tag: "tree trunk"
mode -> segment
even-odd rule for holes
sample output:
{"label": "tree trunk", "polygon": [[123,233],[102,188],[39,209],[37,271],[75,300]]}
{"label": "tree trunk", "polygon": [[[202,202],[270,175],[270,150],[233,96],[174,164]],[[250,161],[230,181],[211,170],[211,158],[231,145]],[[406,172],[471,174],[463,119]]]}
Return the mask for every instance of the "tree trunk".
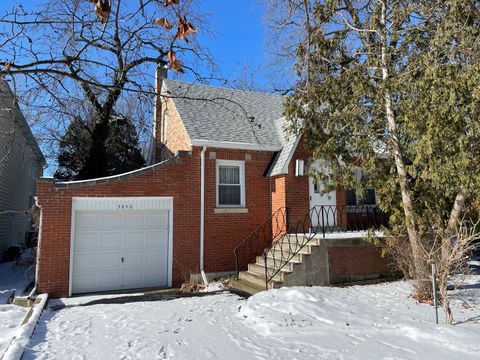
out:
{"label": "tree trunk", "polygon": [[105,146],[105,142],[109,134],[109,128],[110,112],[107,115],[103,114],[94,127],[92,134],[92,141],[88,156],[84,167],[79,173],[79,180],[98,178],[104,177],[109,175],[108,170],[108,161]]}
{"label": "tree trunk", "polygon": [[402,203],[404,211],[407,231],[413,255],[414,264],[417,278],[422,279],[428,275],[428,265],[425,260],[421,243],[421,239],[416,227],[415,216],[415,212],[413,208],[411,192],[409,186],[399,139],[399,132],[393,109],[393,105],[392,96],[389,87],[389,80],[390,76],[389,71],[389,57],[387,41],[387,30],[386,17],[387,9],[386,0],[381,1],[382,11],[380,21],[381,57],[382,80],[385,86],[384,93],[385,109],[389,133],[390,133],[392,155],[393,155],[398,175],[398,180],[402,198]]}
{"label": "tree trunk", "polygon": [[462,188],[457,194],[450,214],[446,230],[445,231],[445,238],[442,244],[442,259],[447,259],[449,255],[452,244],[451,241],[452,238],[455,234],[456,230],[460,217],[462,211],[465,203],[466,198],[466,194],[464,189]]}
{"label": "tree trunk", "polygon": [[447,275],[445,272],[441,277],[440,281],[439,288],[446,317],[446,323],[450,325],[453,324],[454,320],[450,305],[449,299],[447,291]]}

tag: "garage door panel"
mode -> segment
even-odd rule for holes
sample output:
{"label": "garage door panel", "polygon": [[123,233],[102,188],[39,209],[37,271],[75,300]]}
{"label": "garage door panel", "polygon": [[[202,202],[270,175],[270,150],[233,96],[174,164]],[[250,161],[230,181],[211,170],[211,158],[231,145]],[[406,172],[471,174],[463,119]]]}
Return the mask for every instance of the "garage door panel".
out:
{"label": "garage door panel", "polygon": [[98,245],[98,240],[99,234],[98,232],[90,231],[78,231],[74,237],[78,240],[76,241],[75,242],[75,251],[89,250],[96,249]]}
{"label": "garage door panel", "polygon": [[124,232],[122,240],[122,248],[126,250],[133,249],[143,249],[144,247],[144,231],[134,230],[136,231],[128,231]]}
{"label": "garage door panel", "polygon": [[102,249],[118,249],[121,242],[122,235],[122,231],[102,231],[100,237],[99,244],[99,248]]}
{"label": "garage door panel", "polygon": [[168,224],[169,212],[165,210],[155,211],[122,210],[116,211],[77,211],[75,219],[72,277],[72,292],[77,293],[168,286],[169,272],[169,233]]}
{"label": "garage door panel", "polygon": [[97,254],[93,252],[83,252],[85,253],[78,254],[76,255],[75,260],[73,265],[73,269],[74,273],[89,272],[93,270],[91,269],[96,269],[98,266]]}
{"label": "garage door panel", "polygon": [[125,218],[125,226],[128,228],[134,227],[132,228],[138,227],[143,228],[145,225],[145,214],[143,213],[129,213]]}
{"label": "garage door panel", "polygon": [[99,224],[99,219],[100,221],[98,214],[94,213],[89,213],[83,212],[81,213],[77,213],[76,220],[76,224],[77,228],[88,229],[93,229],[98,228]]}
{"label": "garage door panel", "polygon": [[156,211],[158,212],[153,212],[145,214],[145,226],[147,227],[164,228],[168,228],[168,211]]}
{"label": "garage door panel", "polygon": [[163,268],[168,260],[167,249],[160,249],[153,251],[154,250],[145,253],[144,262],[146,266],[155,266],[157,263],[159,268]]}
{"label": "garage door panel", "polygon": [[122,262],[121,260],[123,255],[120,251],[117,251],[113,252],[102,252],[102,253],[98,255],[99,263],[98,261],[97,269],[102,271],[111,270],[120,271]]}
{"label": "garage door panel", "polygon": [[163,286],[167,286],[168,282],[168,280],[167,276],[165,272],[157,271],[155,271],[155,268],[146,268],[144,274],[145,272],[145,283],[147,287],[150,286],[156,286],[153,284],[162,284]]}
{"label": "garage door panel", "polygon": [[[133,288],[137,287],[138,288],[145,287],[144,274],[143,272],[136,272],[126,271],[124,277],[125,275],[124,280],[125,288]],[[143,284],[141,285],[139,287],[139,284]]]}
{"label": "garage door panel", "polygon": [[166,228],[165,230],[147,231],[146,234],[146,242],[145,246],[148,248],[158,248],[156,247],[165,248],[168,244],[168,231]]}
{"label": "garage door panel", "polygon": [[123,217],[121,213],[102,213],[101,216],[101,222],[100,226],[105,229],[106,228],[112,228],[116,229],[122,227]]}
{"label": "garage door panel", "polygon": [[83,273],[81,274],[74,274],[72,281],[73,281],[74,286],[72,289],[73,292],[78,293],[89,292],[94,291],[98,291],[99,289],[97,281],[97,278],[95,273]]}
{"label": "garage door panel", "polygon": [[124,254],[125,259],[124,266],[125,269],[132,269],[138,268],[143,266],[144,262],[144,252],[142,251],[130,251],[130,252]]}
{"label": "garage door panel", "polygon": [[121,289],[123,281],[122,277],[122,273],[118,271],[102,271],[98,276],[98,286],[97,291],[101,291]]}

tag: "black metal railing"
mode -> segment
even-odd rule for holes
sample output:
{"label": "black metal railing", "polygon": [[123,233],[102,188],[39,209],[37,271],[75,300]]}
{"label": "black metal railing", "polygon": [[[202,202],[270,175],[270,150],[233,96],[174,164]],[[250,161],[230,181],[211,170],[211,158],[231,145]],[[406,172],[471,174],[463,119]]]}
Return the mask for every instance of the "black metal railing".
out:
{"label": "black metal railing", "polygon": [[[369,229],[377,229],[388,224],[388,217],[375,205],[357,205],[353,206],[349,205],[340,206],[336,205],[320,205],[312,208],[303,220],[295,225],[298,230],[303,230],[303,232],[313,232],[320,234],[324,237],[328,234],[335,233],[365,231]],[[309,226],[308,230],[305,226]]]}
{"label": "black metal railing", "polygon": [[239,244],[234,250],[237,276],[238,278],[239,271],[247,268],[248,264],[252,262],[256,257],[263,254],[265,250],[271,247],[273,243],[283,236],[287,232],[288,226],[288,208],[280,208],[272,214],[271,218],[270,218],[256,228],[257,229]]}
{"label": "black metal railing", "polygon": [[286,208],[281,208],[274,213],[271,218],[263,223],[234,249],[237,278],[240,270],[246,269],[251,262],[258,256],[263,256],[265,271],[265,285],[268,290],[268,285],[283,268],[314,238],[326,238],[328,234],[365,231],[371,229],[378,229],[388,225],[388,217],[374,205],[347,206],[327,205],[320,205],[311,208],[307,214],[296,214]]}
{"label": "black metal railing", "polygon": [[355,232],[366,231],[370,229],[379,229],[383,226],[388,226],[388,217],[374,205],[348,206],[326,205],[314,206],[306,215],[296,218],[291,216],[290,225],[285,234],[264,251],[263,255],[265,270],[265,285],[268,290],[268,285],[283,268],[314,238],[326,238],[328,234],[350,232]]}

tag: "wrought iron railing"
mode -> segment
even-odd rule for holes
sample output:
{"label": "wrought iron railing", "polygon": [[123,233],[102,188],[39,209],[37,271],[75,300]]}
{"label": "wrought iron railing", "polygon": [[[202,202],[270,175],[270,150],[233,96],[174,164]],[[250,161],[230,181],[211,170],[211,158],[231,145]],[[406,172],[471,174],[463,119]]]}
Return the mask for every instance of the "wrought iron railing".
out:
{"label": "wrought iron railing", "polygon": [[288,212],[287,208],[280,208],[272,214],[271,218],[270,218],[256,228],[257,229],[239,244],[234,250],[236,266],[237,277],[240,270],[244,269],[258,256],[264,253],[266,249],[270,248],[273,243],[286,234],[288,227]]}
{"label": "wrought iron railing", "polygon": [[267,290],[268,285],[281,270],[314,238],[326,238],[328,234],[337,233],[366,231],[370,229],[379,229],[383,226],[388,226],[388,217],[375,206],[369,205],[349,206],[325,205],[323,206],[315,206],[304,216],[298,219],[291,219],[291,225],[284,236],[276,242],[273,242],[271,247],[265,250],[263,254],[265,270],[265,284]]}
{"label": "wrought iron railing", "polygon": [[237,277],[240,270],[245,268],[259,255],[263,256],[265,271],[265,285],[268,290],[268,285],[283,268],[314,238],[325,238],[328,234],[337,233],[365,231],[371,229],[377,229],[388,225],[388,217],[374,205],[348,206],[326,205],[314,206],[307,214],[298,216],[283,208],[274,213],[271,218],[261,225],[235,249]]}

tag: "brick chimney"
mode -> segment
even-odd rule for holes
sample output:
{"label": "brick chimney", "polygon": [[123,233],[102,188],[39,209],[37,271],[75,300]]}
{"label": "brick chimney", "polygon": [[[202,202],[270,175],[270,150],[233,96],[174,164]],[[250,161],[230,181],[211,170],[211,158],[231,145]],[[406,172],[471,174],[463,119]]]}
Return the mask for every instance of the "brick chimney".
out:
{"label": "brick chimney", "polygon": [[161,92],[163,81],[167,76],[167,71],[168,71],[166,67],[158,64],[156,68],[155,75],[155,86],[154,109],[154,115],[153,138],[154,146],[153,153],[154,164],[164,160],[163,151],[164,144],[163,143],[165,134],[163,134],[164,124],[164,119],[162,105],[162,101]]}

